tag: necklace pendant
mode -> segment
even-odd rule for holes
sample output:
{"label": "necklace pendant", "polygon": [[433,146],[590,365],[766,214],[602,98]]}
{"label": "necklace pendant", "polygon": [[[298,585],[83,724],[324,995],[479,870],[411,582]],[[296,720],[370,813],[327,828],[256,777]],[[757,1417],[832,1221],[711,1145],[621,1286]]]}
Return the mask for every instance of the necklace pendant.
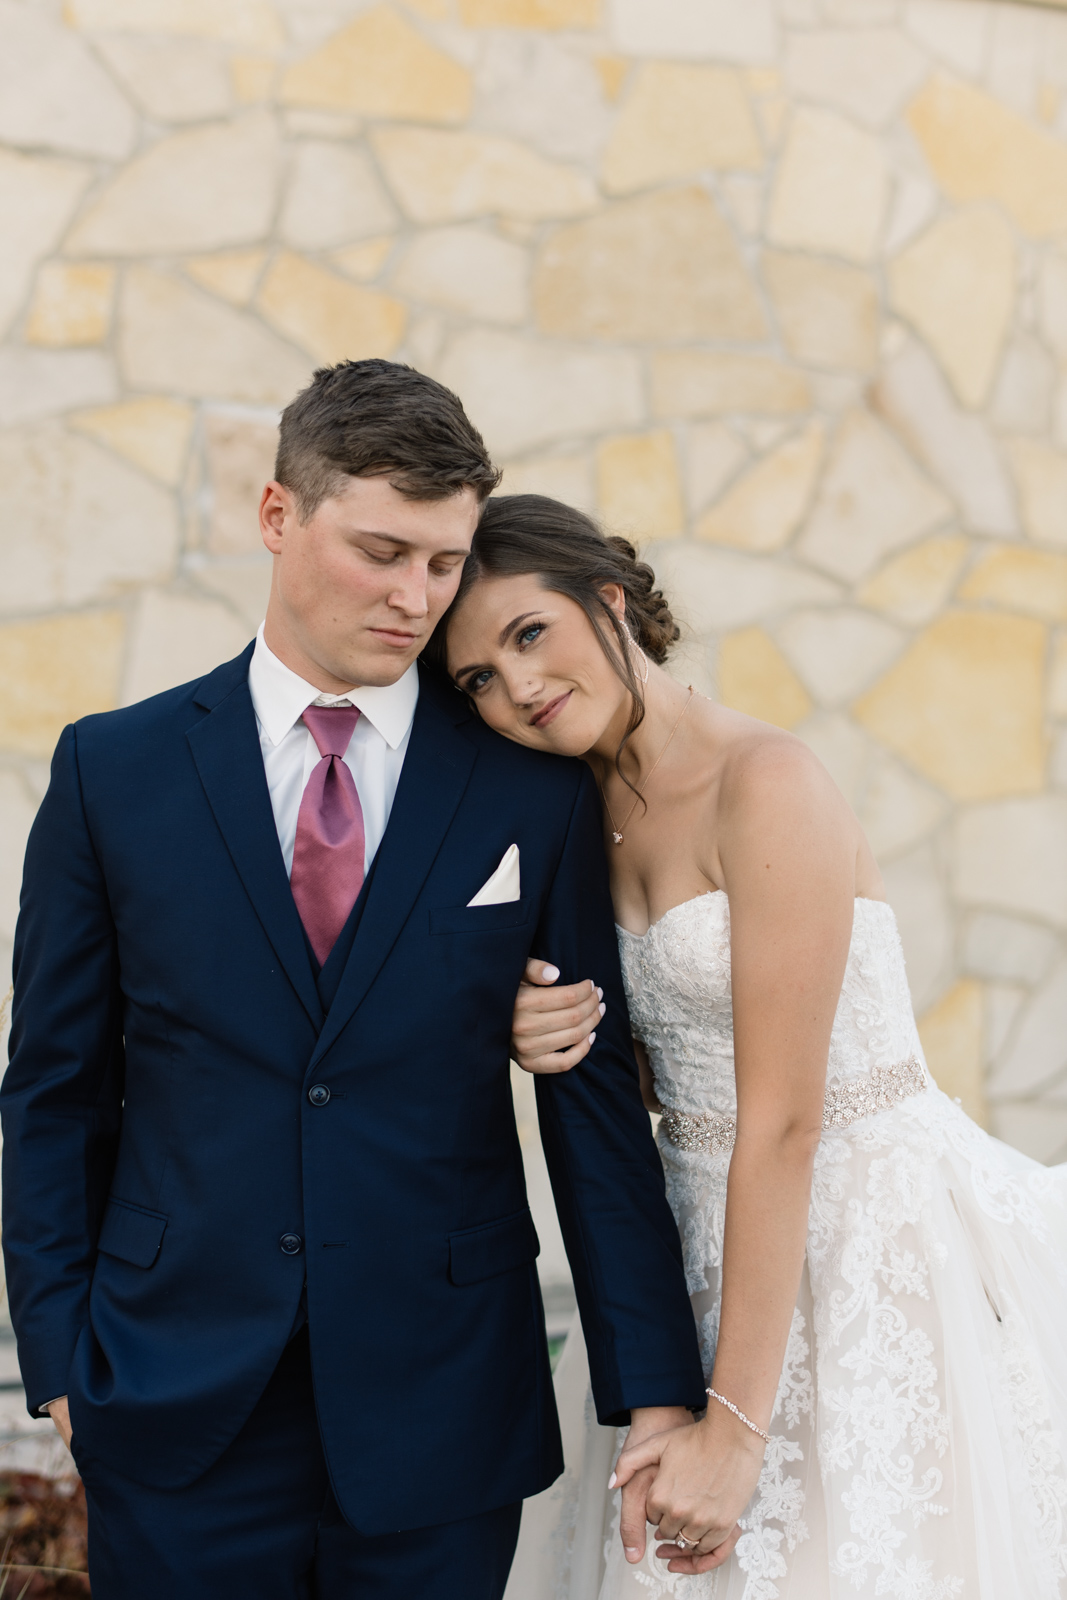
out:
{"label": "necklace pendant", "polygon": [[613,831],[612,836],[613,840],[616,845],[621,845],[623,842],[623,836],[621,832]]}

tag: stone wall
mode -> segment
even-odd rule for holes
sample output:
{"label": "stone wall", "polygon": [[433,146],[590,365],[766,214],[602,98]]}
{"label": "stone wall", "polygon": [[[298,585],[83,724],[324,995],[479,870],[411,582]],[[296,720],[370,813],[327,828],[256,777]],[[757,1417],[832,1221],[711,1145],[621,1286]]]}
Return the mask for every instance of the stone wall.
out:
{"label": "stone wall", "polygon": [[320,361],[381,353],[410,361],[458,388],[507,470],[507,487],[540,489],[592,508],[645,543],[690,627],[679,673],[732,704],[795,730],[817,750],[854,804],[884,864],[934,1071],[1008,1139],[1046,1160],[1067,1155],[1067,14],[964,0],[73,0],[0,0],[0,694],[0,958],[9,954],[22,845],[63,723],[182,681],[239,650],[261,616],[269,570],[256,538],[255,501],[270,464],[277,410]]}

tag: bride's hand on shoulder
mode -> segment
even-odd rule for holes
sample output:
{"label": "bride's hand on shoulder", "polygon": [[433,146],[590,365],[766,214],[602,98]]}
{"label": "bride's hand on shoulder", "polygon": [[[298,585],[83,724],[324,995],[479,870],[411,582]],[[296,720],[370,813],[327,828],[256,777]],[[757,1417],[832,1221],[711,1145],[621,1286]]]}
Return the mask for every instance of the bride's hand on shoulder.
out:
{"label": "bride's hand on shoulder", "polygon": [[605,1011],[601,991],[590,979],[558,989],[554,987],[560,975],[558,969],[546,962],[530,957],[516,999],[513,1017],[511,1046],[513,1059],[525,1071],[535,1074],[554,1074],[568,1071],[585,1058],[595,1039],[595,1031]]}

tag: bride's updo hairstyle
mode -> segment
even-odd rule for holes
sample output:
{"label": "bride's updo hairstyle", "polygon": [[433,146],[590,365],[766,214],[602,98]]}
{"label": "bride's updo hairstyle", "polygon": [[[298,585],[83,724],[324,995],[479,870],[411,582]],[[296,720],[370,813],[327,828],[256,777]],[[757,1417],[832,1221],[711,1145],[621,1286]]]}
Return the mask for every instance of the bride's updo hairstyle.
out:
{"label": "bride's updo hairstyle", "polygon": [[[535,575],[545,589],[565,595],[583,609],[610,664],[632,697],[633,708],[627,729],[616,755],[617,770],[623,748],[645,715],[641,680],[635,668],[634,643],[651,660],[662,665],[681,633],[649,565],[639,560],[632,544],[622,537],[605,535],[591,518],[560,501],[534,494],[495,496],[487,501],[466,562],[456,597],[424,652],[431,662],[446,672],[446,643],[449,620],[479,580]],[[625,595],[625,622],[618,619],[601,594],[607,585],[617,585]]]}

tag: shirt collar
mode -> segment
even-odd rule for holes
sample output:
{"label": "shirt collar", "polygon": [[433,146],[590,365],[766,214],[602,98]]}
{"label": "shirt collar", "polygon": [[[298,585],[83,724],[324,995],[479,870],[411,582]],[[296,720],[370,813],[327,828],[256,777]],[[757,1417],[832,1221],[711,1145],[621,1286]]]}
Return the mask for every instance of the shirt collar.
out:
{"label": "shirt collar", "polygon": [[342,697],[356,706],[392,749],[397,749],[406,737],[413,721],[419,690],[417,665],[413,662],[396,683],[384,687],[368,686],[354,688],[343,697],[325,696],[286,666],[266,645],[261,624],[249,668],[249,689],[259,724],[273,745],[277,746],[293,728],[308,707],[321,697],[331,702]]}

